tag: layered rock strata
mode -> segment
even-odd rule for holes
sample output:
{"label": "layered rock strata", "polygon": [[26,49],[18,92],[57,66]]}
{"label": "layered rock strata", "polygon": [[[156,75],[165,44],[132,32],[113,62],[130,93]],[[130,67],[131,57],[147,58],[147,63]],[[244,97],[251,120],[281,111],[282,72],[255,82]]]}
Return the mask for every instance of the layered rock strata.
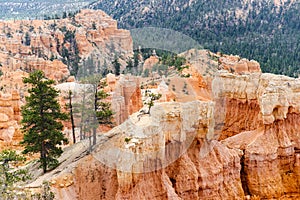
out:
{"label": "layered rock strata", "polygon": [[[229,149],[218,141],[207,141],[213,133],[213,102],[194,101],[186,103],[163,103],[155,105],[150,115],[139,116],[135,114],[122,124],[99,138],[99,143],[91,155],[75,161],[73,157],[80,157],[81,151],[76,151],[77,155],[70,149],[66,151],[61,159],[67,158],[69,154],[74,154],[51,173],[46,175],[52,177],[53,188],[57,195],[57,199],[203,199],[242,199],[244,194],[240,178],[240,151]],[[77,148],[81,144],[77,144],[73,148]],[[73,165],[67,164],[71,162],[73,158]],[[35,182],[41,181],[42,177]],[[72,194],[73,190],[77,195]]]}
{"label": "layered rock strata", "polygon": [[276,199],[281,198],[294,199],[299,197],[300,190],[299,185],[299,143],[300,119],[299,115],[300,99],[300,80],[278,75],[257,73],[238,76],[227,72],[221,71],[215,81],[216,85],[221,86],[219,94],[226,100],[226,114],[221,139],[228,138],[221,142],[233,149],[238,149],[243,151],[241,162],[242,167],[241,176],[244,190],[246,195],[256,196],[267,199]]}
{"label": "layered rock strata", "polygon": [[10,147],[19,143],[22,138],[22,136],[19,129],[19,125],[18,123],[20,120],[20,103],[21,105],[19,93],[16,91],[14,91],[10,94],[6,94],[0,93],[0,149]]}

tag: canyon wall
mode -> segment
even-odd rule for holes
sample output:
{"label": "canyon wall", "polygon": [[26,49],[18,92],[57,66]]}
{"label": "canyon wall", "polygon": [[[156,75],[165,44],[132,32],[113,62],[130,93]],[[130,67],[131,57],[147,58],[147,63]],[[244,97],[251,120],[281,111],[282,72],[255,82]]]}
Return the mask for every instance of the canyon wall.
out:
{"label": "canyon wall", "polygon": [[[133,114],[125,122],[98,138],[99,142],[92,154],[75,161],[72,167],[65,167],[63,162],[60,167],[52,172],[49,176],[55,181],[52,187],[60,199],[69,197],[75,199],[188,199],[293,199],[299,198],[300,157],[299,152],[299,104],[300,80],[278,75],[264,74],[259,72],[239,74],[220,69],[212,82],[213,100],[180,102],[158,103],[151,109],[150,115],[137,113]],[[67,173],[72,184],[59,185],[57,183],[63,180]],[[224,112],[221,118],[215,114],[219,112]],[[72,196],[70,190],[77,194]],[[61,171],[58,175],[55,171]],[[71,152],[65,151],[66,155]]]}
{"label": "canyon wall", "polygon": [[[98,143],[90,154],[86,156],[89,141],[83,141],[67,148],[60,159],[62,163],[58,168],[39,178],[29,186],[37,186],[45,179],[50,180],[57,199],[243,199],[299,199],[300,155],[299,114],[300,80],[284,76],[261,73],[258,63],[234,56],[219,57],[218,70],[210,77],[203,78],[197,65],[192,64],[185,72],[192,75],[181,82],[186,82],[188,91],[194,98],[178,98],[180,91],[175,91],[177,101],[161,103],[156,102],[149,115],[137,112],[142,106],[142,95],[138,78],[131,76],[121,76],[117,78],[112,74],[107,75],[106,81],[108,85],[105,90],[111,94],[110,98],[115,114],[115,121],[118,126],[114,128],[107,133],[98,135]],[[180,84],[177,77],[167,82],[182,87],[186,84]],[[165,88],[170,87],[162,80],[161,87]]]}
{"label": "canyon wall", "polygon": [[[254,195],[268,199],[284,197],[288,199],[292,199],[299,198],[299,139],[300,120],[299,113],[300,80],[279,75],[269,74],[251,74],[239,76],[222,71],[216,79],[218,83],[222,82],[223,86],[221,95],[228,100],[226,106],[227,110],[225,123],[221,138],[228,138],[222,141],[222,143],[233,149],[241,149],[244,153],[241,160],[243,185],[244,189],[246,195]],[[231,113],[238,113],[236,117]]]}
{"label": "canyon wall", "polygon": [[136,113],[130,116],[124,123],[105,134],[98,137],[98,143],[91,155],[83,157],[83,148],[78,149],[84,142],[75,145],[64,152],[62,164],[56,169],[35,181],[31,186],[38,184],[44,177],[51,177],[52,188],[55,192],[57,199],[184,199],[243,199],[244,193],[240,177],[240,159],[242,151],[228,148],[219,141],[214,141],[207,139],[214,137],[213,124],[214,102],[192,101],[184,103],[174,102],[157,104],[152,109],[150,114],[140,115]]}

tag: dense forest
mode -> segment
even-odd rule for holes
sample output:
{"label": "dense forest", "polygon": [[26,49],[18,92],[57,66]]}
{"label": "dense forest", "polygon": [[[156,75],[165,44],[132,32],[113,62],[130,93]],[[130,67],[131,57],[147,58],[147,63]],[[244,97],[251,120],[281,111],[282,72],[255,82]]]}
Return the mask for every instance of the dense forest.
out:
{"label": "dense forest", "polygon": [[263,72],[268,72],[297,77],[300,72],[300,22],[300,4],[296,2],[288,0],[282,5],[277,5],[271,0],[242,1],[236,0],[214,0],[210,1],[198,0],[191,1],[187,0],[176,1],[176,0],[161,1],[139,0],[118,0],[114,1],[106,0],[99,0],[88,7],[95,9],[102,9],[118,21],[121,28],[131,29],[145,27],[156,27],[167,28],[181,32],[191,37],[197,41],[204,47],[214,52],[220,52],[228,54],[236,54],[249,59],[254,59],[260,62]]}

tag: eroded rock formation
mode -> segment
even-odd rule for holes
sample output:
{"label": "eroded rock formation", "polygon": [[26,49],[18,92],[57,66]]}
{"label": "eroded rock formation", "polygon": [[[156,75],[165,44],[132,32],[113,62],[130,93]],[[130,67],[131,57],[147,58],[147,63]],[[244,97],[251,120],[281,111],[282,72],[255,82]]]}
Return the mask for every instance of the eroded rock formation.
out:
{"label": "eroded rock formation", "polygon": [[126,75],[126,76],[121,75],[118,79],[114,81],[114,75],[110,75],[107,79],[110,88],[114,89],[111,94],[112,109],[115,113],[114,118],[116,125],[118,125],[124,122],[129,116],[130,115],[136,112],[142,107],[143,107],[142,96],[140,86],[140,82],[139,77],[130,76]]}
{"label": "eroded rock formation", "polygon": [[[283,76],[261,73],[259,66],[256,62],[237,58],[233,56],[221,56],[220,61],[222,70],[217,71],[210,82],[203,78],[199,72],[198,66],[192,63],[189,69],[183,71],[191,76],[184,79],[173,77],[160,85],[160,89],[165,92],[176,83],[179,88],[185,89],[185,95],[180,98],[182,90],[173,92],[180,101],[156,103],[149,114],[135,113],[142,106],[139,79],[131,76],[122,76],[118,79],[111,74],[107,77],[108,86],[106,90],[111,93],[112,103],[117,113],[116,119],[119,125],[107,133],[98,136],[98,143],[90,155],[85,156],[89,141],[83,141],[68,148],[60,159],[62,163],[58,168],[36,180],[30,186],[38,185],[45,179],[51,180],[52,187],[59,199],[197,199],[291,199],[300,199],[300,188],[299,184],[300,176],[300,119],[299,115],[300,107],[300,80]],[[187,95],[186,91],[196,91],[191,95]]]}
{"label": "eroded rock formation", "polygon": [[[82,60],[93,57],[93,63],[94,71],[104,70],[102,66],[110,67],[115,52],[125,60],[120,59],[123,68],[126,64],[125,59],[132,56],[133,49],[132,44],[132,39],[129,31],[116,28],[118,23],[102,11],[86,10],[82,10],[73,17],[68,17],[63,19],[49,20],[25,20],[3,21],[0,22],[3,32],[0,36],[0,62],[3,67],[3,73],[19,69],[28,72],[38,69],[43,70],[47,77],[59,81],[63,81],[70,75],[70,71],[76,75],[77,71],[76,66],[72,64],[77,61],[80,66]],[[80,60],[78,62],[76,55]]]}
{"label": "eroded rock formation", "polygon": [[234,56],[230,55],[231,56],[225,55],[221,55],[218,61],[219,63],[219,68],[227,70],[236,74],[241,74],[250,73],[261,72],[260,65],[257,61],[252,60],[250,61],[246,59],[243,59],[238,56]]}
{"label": "eroded rock formation", "polygon": [[155,55],[153,55],[151,56],[147,59],[145,61],[143,66],[143,70],[147,70],[146,69],[150,71],[150,73],[154,65],[159,63],[159,58]]}
{"label": "eroded rock formation", "polygon": [[[298,197],[300,189],[299,186],[299,156],[298,152],[299,146],[299,124],[300,120],[299,113],[299,106],[300,84],[299,79],[292,78],[270,74],[254,74],[239,76],[233,75],[226,72],[221,72],[218,81],[224,82],[222,90],[224,97],[229,98],[226,105],[227,111],[222,138],[225,138],[233,134],[238,134],[223,141],[224,144],[233,149],[241,149],[244,153],[242,159],[242,168],[243,184],[246,195],[254,195],[267,199],[284,197],[293,199]],[[236,116],[228,113],[238,113]]]}
{"label": "eroded rock formation", "polygon": [[[174,102],[157,104],[151,111],[151,116],[134,114],[124,123],[103,136],[101,143],[95,150],[92,156],[80,160],[75,168],[69,171],[72,175],[74,182],[73,186],[60,188],[55,185],[56,191],[67,190],[77,191],[77,199],[98,199],[142,199],[234,199],[255,198],[276,199],[283,198],[296,200],[299,196],[299,165],[300,161],[299,148],[299,80],[271,74],[252,73],[241,75],[234,74],[227,71],[219,71],[212,85],[214,95],[218,95],[214,104],[210,101],[195,101],[183,103]],[[225,108],[223,116],[213,117],[217,113],[212,111],[221,105]],[[218,128],[222,131],[219,138],[217,133]],[[218,124],[219,120],[224,120],[223,124]],[[225,99],[218,103],[218,99]]]}
{"label": "eroded rock formation", "polygon": [[20,97],[18,91],[14,91],[10,94],[6,94],[0,93],[0,149],[5,148],[12,147],[10,146],[14,145],[18,144],[22,138],[22,136],[20,132],[18,123],[20,120]]}
{"label": "eroded rock formation", "polygon": [[[66,162],[46,176],[52,176],[52,186],[59,199],[151,199],[197,199],[201,198],[210,199],[232,199],[244,196],[240,176],[241,167],[240,162],[241,151],[228,148],[218,141],[207,141],[213,134],[213,110],[214,104],[210,102],[193,101],[185,103],[161,103],[153,107],[150,115],[138,116],[138,113],[134,114],[125,122],[99,138],[99,144],[91,155],[84,158],[66,167],[64,166],[83,153],[79,151],[66,151],[62,159],[66,158],[72,152],[72,156],[64,162]],[[56,170],[64,172],[54,175]],[[70,185],[68,179],[73,181]],[[76,197],[71,191],[76,192]],[[78,148],[79,144],[74,147]],[[61,183],[65,179],[65,183]]]}
{"label": "eroded rock formation", "polygon": [[[110,68],[113,57],[115,52],[125,60],[133,54],[132,39],[129,31],[118,29],[116,21],[102,11],[86,10],[82,10],[73,17],[68,17],[63,19],[49,20],[25,20],[3,21],[0,22],[3,32],[0,36],[0,61],[1,71],[0,80],[1,102],[10,101],[5,98],[12,98],[16,91],[20,97],[20,102],[24,102],[28,87],[21,80],[27,76],[29,72],[36,70],[43,70],[47,78],[54,79],[57,83],[66,81],[70,82],[75,80],[74,76],[70,76],[70,71],[76,76],[76,72],[74,62],[77,62],[79,69],[84,69],[82,65],[86,65],[86,70],[101,72]],[[7,106],[0,109],[0,117],[1,124],[6,124],[1,126],[1,140],[11,140],[15,129],[19,131],[17,124],[20,124],[20,113],[15,113],[15,117],[11,117],[10,113],[7,115],[9,105],[5,105]],[[123,120],[130,114],[137,110],[129,108],[127,114],[122,113],[125,117]],[[138,106],[137,101],[133,97],[131,105]],[[125,67],[125,61],[119,59],[120,63]],[[85,70],[79,70],[78,74],[80,78],[81,72]],[[62,107],[65,107],[65,101],[62,101]],[[8,124],[16,123],[16,125],[6,125]],[[91,62],[85,63],[86,59]],[[70,125],[64,123],[67,127]]]}

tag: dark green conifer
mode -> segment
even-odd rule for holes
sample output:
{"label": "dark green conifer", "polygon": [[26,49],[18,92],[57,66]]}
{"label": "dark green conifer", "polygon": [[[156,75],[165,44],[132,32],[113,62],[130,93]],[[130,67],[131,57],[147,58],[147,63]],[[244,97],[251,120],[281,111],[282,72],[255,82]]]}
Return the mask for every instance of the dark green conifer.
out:
{"label": "dark green conifer", "polygon": [[26,99],[26,104],[22,108],[22,114],[23,118],[21,122],[22,124],[22,130],[24,133],[24,138],[21,144],[23,144],[25,148],[24,153],[40,153],[39,163],[41,163],[44,173],[50,168],[56,167],[58,165],[58,161],[56,158],[62,154],[62,148],[58,146],[67,143],[67,138],[65,138],[62,132],[63,126],[61,120],[67,120],[67,115],[61,112],[61,109],[57,99],[59,92],[53,87],[54,81],[46,78],[43,72],[38,70],[30,74],[28,78],[23,78],[23,83],[31,85],[31,89],[28,89],[29,95]]}

